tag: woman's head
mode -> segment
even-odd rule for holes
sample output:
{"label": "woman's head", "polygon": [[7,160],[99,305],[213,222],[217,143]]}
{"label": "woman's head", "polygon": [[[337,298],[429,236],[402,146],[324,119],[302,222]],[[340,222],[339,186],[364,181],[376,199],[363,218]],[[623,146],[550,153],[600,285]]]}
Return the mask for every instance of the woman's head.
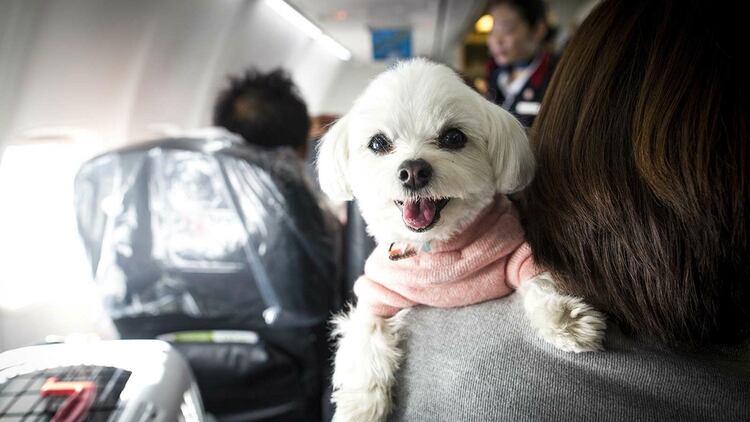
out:
{"label": "woman's head", "polygon": [[732,16],[715,16],[721,12],[695,1],[612,0],[600,4],[579,28],[559,64],[532,132],[532,141],[538,160],[538,174],[526,193],[527,234],[539,263],[554,272],[568,292],[584,296],[605,310],[632,332],[653,336],[671,344],[697,344],[747,339],[750,326],[750,209],[750,154],[747,69],[729,31]]}
{"label": "woman's head", "polygon": [[545,7],[542,0],[495,0],[490,3],[489,11],[493,19],[493,27],[488,37],[488,47],[495,62],[499,65],[507,65],[532,59],[537,52],[547,33],[547,26],[545,22]]}

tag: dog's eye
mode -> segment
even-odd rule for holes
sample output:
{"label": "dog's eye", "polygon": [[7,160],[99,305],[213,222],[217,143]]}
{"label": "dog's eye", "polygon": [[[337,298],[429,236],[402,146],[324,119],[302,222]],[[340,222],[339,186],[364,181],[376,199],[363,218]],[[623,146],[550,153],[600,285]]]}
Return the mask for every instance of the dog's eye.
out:
{"label": "dog's eye", "polygon": [[466,137],[464,133],[458,129],[454,128],[450,128],[443,133],[439,138],[438,142],[440,147],[446,149],[451,149],[455,150],[463,148],[467,142]]}
{"label": "dog's eye", "polygon": [[392,144],[388,138],[382,133],[378,133],[371,138],[368,145],[368,148],[377,154],[384,154],[390,152],[392,148]]}

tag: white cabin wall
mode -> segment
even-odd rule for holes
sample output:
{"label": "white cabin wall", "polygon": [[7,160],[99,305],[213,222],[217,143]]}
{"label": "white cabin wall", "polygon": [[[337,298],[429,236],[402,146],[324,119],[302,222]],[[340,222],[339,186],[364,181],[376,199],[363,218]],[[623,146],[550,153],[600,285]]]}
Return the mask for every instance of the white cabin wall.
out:
{"label": "white cabin wall", "polygon": [[26,2],[16,0],[12,1],[0,1],[0,157],[2,153],[2,149],[7,137],[7,129],[14,119],[16,112],[15,107],[22,92],[20,83],[27,68],[27,64],[35,34],[34,28],[38,26],[40,0],[30,0]]}
{"label": "white cabin wall", "polygon": [[41,1],[28,4],[22,2],[21,8],[37,7],[38,18],[29,24],[35,25],[27,43],[12,45],[11,50],[25,50],[27,55],[25,64],[16,81],[6,81],[18,86],[17,95],[7,106],[14,118],[8,123],[7,136],[12,140],[17,140],[30,130],[51,127],[76,127],[95,133],[105,146],[122,141],[127,135],[123,128],[127,118],[130,89],[137,60],[143,48],[150,24],[155,18],[146,1],[126,2],[101,2],[86,0],[71,0],[63,2]]}
{"label": "white cabin wall", "polygon": [[5,94],[0,101],[0,142],[18,141],[32,129],[66,126],[84,129],[100,140],[103,149],[155,136],[154,124],[166,123],[182,128],[200,127],[210,124],[213,100],[229,74],[238,74],[252,65],[264,71],[279,67],[289,69],[313,114],[322,111],[329,85],[343,62],[282,18],[262,0],[139,0],[117,1],[83,0],[8,0],[0,3],[0,20],[4,27],[0,44],[0,93]]}
{"label": "white cabin wall", "polygon": [[373,79],[380,73],[386,70],[392,64],[387,62],[364,63],[360,62],[347,62],[339,67],[338,71],[333,77],[335,83],[331,84],[328,89],[320,108],[322,112],[339,115],[346,113],[351,107],[354,101],[370,82]]}

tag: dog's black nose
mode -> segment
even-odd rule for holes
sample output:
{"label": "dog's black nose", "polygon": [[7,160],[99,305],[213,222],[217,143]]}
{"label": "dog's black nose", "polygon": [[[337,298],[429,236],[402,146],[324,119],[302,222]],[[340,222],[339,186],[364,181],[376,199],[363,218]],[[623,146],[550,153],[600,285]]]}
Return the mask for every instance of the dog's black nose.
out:
{"label": "dog's black nose", "polygon": [[432,166],[426,161],[422,159],[415,160],[407,160],[402,162],[398,170],[398,177],[404,187],[411,190],[417,190],[422,188],[428,184],[432,176]]}

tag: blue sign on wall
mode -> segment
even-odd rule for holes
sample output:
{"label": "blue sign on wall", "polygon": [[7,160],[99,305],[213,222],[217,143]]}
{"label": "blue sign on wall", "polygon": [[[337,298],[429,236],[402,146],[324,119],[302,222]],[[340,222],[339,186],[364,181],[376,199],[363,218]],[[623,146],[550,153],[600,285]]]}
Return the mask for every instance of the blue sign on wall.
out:
{"label": "blue sign on wall", "polygon": [[376,60],[382,60],[394,58],[408,58],[412,56],[411,33],[411,29],[407,28],[390,28],[388,29],[371,29],[372,34],[373,52],[373,58]]}

